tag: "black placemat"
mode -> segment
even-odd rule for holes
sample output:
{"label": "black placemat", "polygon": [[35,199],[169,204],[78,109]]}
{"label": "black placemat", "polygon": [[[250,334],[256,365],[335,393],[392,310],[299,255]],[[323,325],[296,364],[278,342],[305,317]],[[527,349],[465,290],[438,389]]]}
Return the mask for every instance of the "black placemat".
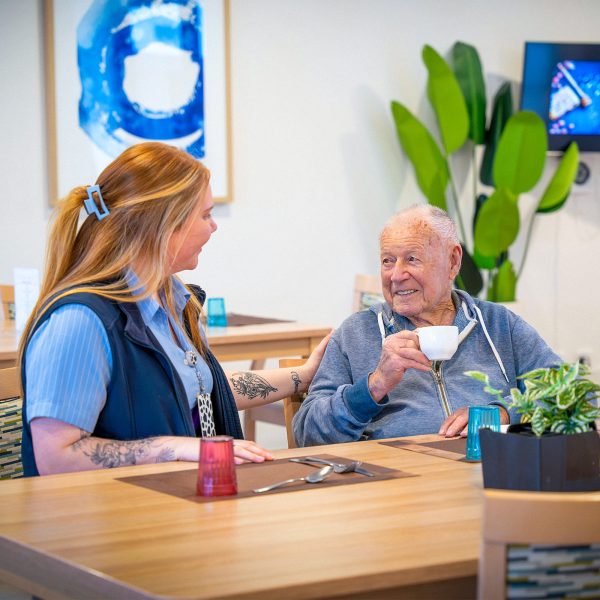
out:
{"label": "black placemat", "polygon": [[[232,496],[204,497],[196,495],[197,468],[153,474],[118,478],[118,480],[195,502],[208,502],[249,497],[267,496],[273,494],[351,484],[367,483],[377,481],[417,476],[413,474],[368,463],[362,463],[361,466],[376,474],[371,477],[352,472],[340,474],[333,473],[325,480],[317,484],[308,484],[304,482],[297,482],[272,491],[259,494],[253,492],[254,489],[295,477],[301,477],[326,465],[311,465],[290,462],[288,458],[260,463],[249,463],[237,466],[236,470],[238,487],[238,493]],[[346,464],[352,460],[326,454],[311,455]]]}
{"label": "black placemat", "polygon": [[454,437],[456,438],[442,439],[438,441],[424,442],[416,442],[413,440],[401,440],[382,442],[380,444],[402,449],[431,455],[452,460],[461,461],[466,461],[466,438],[462,437]]}

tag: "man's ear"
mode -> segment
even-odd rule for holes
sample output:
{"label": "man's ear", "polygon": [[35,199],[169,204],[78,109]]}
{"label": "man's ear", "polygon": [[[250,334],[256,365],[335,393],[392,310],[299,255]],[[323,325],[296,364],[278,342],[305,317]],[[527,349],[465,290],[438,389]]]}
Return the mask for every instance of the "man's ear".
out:
{"label": "man's ear", "polygon": [[451,279],[454,279],[459,274],[462,261],[462,257],[463,253],[462,248],[460,244],[457,244],[452,247],[450,257],[450,271]]}

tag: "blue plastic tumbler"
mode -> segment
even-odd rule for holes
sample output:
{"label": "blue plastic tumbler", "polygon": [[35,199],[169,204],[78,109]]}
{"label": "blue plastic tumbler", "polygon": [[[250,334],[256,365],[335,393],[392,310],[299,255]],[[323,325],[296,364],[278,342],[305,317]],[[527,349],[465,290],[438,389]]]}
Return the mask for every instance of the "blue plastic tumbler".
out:
{"label": "blue plastic tumbler", "polygon": [[225,309],[225,303],[223,298],[208,298],[208,311],[207,322],[208,326],[225,327],[227,326],[227,317]]}
{"label": "blue plastic tumbler", "polygon": [[479,434],[479,430],[483,428],[487,428],[497,432],[500,432],[500,414],[498,406],[469,406],[468,430],[466,452],[466,460],[471,461],[481,461],[481,450]]}

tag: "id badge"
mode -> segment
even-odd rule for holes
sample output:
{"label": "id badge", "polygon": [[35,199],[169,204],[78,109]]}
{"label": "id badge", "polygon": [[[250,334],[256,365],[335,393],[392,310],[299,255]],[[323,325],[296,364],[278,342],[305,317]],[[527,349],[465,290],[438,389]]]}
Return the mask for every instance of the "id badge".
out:
{"label": "id badge", "polygon": [[206,393],[200,393],[196,395],[197,404],[199,410],[201,437],[211,437],[216,435],[213,412],[213,409],[210,394]]}

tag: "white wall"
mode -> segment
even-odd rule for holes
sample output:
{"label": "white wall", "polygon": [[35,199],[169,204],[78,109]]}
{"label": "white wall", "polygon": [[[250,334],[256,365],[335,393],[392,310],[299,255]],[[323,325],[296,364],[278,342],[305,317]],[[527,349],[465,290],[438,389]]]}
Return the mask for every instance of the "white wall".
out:
{"label": "white wall", "polygon": [[[444,54],[458,38],[478,47],[486,73],[520,80],[524,40],[597,42],[600,4],[597,0],[571,0],[567,5],[556,0],[453,0],[231,0],[234,202],[214,210],[220,228],[202,254],[200,267],[187,278],[203,284],[211,295],[225,296],[230,310],[336,325],[349,313],[354,273],[378,271],[377,234],[385,220],[396,208],[421,200],[410,169],[400,151],[389,113],[389,100],[399,99],[431,122],[431,113],[424,95],[425,71],[420,59],[421,46],[428,42]],[[47,218],[43,115],[43,72],[40,2],[0,0],[0,125],[1,137],[0,190],[0,281],[10,281],[13,265],[41,267]],[[600,323],[595,317],[599,289],[594,262],[600,251],[600,160],[589,155],[593,179],[575,193],[562,213],[539,217],[530,256],[518,291],[525,315],[569,359],[585,349],[600,363]]]}

